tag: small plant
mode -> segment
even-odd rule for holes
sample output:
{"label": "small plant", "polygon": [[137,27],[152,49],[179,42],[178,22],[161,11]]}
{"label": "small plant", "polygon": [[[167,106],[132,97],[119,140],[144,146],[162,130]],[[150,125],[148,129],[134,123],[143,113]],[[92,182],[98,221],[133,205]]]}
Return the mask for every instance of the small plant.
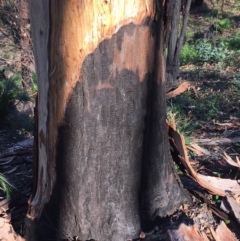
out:
{"label": "small plant", "polygon": [[207,62],[219,62],[223,61],[225,57],[229,54],[229,50],[227,50],[226,45],[223,41],[220,42],[215,44],[208,40],[204,39],[196,42],[196,49],[198,53],[199,59],[200,61]]}
{"label": "small plant", "polygon": [[236,84],[238,86],[240,86],[240,72],[237,72],[234,77],[233,80],[235,85]]}
{"label": "small plant", "polygon": [[215,195],[215,202],[217,203],[221,203],[221,197],[220,199],[219,195]]}
{"label": "small plant", "polygon": [[180,61],[181,65],[190,64],[188,63],[193,63],[197,62],[198,58],[198,53],[194,45],[189,45],[191,44],[187,43],[183,46],[180,57]]}
{"label": "small plant", "polygon": [[187,29],[186,32],[186,39],[189,39],[193,38],[194,35],[194,31],[190,29]]}
{"label": "small plant", "polygon": [[29,97],[27,92],[23,91],[21,87],[21,78],[19,74],[15,74],[9,79],[4,79],[0,80],[0,124],[2,123],[5,118],[7,114],[8,109],[15,106],[21,101],[29,101]]}
{"label": "small plant", "polygon": [[6,177],[2,174],[0,172],[0,189],[2,189],[6,194],[6,195],[8,199],[11,195],[12,189],[14,188],[15,190],[15,187],[11,184],[10,183]]}
{"label": "small plant", "polygon": [[237,34],[231,38],[230,38],[227,40],[226,41],[227,45],[230,50],[240,50],[240,35],[239,33]]}
{"label": "small plant", "polygon": [[221,177],[221,173],[219,172],[213,172],[213,174],[220,178]]}
{"label": "small plant", "polygon": [[230,224],[230,220],[228,219],[226,220],[225,221],[226,224]]}
{"label": "small plant", "polygon": [[183,173],[178,165],[174,162],[174,168],[178,175],[184,174]]}
{"label": "small plant", "polygon": [[170,102],[168,102],[167,109],[167,119],[169,120],[170,124],[171,122],[176,124],[177,130],[180,134],[184,136],[186,144],[190,144],[192,141],[190,137],[189,136],[191,132],[191,122],[183,112],[182,110],[181,112],[181,107],[174,104]]}
{"label": "small plant", "polygon": [[217,24],[216,26],[219,31],[221,32],[225,29],[228,29],[232,27],[232,24],[230,19],[228,18],[224,18],[222,19],[218,19]]}

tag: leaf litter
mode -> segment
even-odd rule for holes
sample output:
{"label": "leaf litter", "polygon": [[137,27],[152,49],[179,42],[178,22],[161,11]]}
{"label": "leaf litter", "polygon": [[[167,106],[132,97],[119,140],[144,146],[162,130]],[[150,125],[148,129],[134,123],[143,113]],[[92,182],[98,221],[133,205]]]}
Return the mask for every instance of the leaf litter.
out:
{"label": "leaf litter", "polygon": [[[240,71],[240,63],[236,58],[236,65],[223,67],[219,68],[220,64],[213,63],[193,64],[189,64],[181,67],[182,73],[181,78],[174,88],[168,85],[166,89],[169,104],[173,105],[180,106],[180,114],[184,113],[191,128],[189,132],[178,132],[178,121],[171,120],[171,123],[167,123],[169,131],[169,138],[171,149],[171,153],[184,187],[191,193],[195,206],[180,211],[191,219],[193,223],[187,223],[179,218],[177,227],[167,227],[167,238],[157,239],[152,240],[240,240],[240,160],[240,110],[239,105],[240,101],[240,86],[234,82],[234,75]],[[235,3],[227,1],[226,10]],[[191,142],[186,144],[184,139],[191,137]],[[182,84],[188,82],[188,87],[183,90]],[[197,15],[201,16],[201,14],[194,14],[191,20]],[[228,33],[236,30],[226,30]],[[209,0],[205,3],[209,6]]]}

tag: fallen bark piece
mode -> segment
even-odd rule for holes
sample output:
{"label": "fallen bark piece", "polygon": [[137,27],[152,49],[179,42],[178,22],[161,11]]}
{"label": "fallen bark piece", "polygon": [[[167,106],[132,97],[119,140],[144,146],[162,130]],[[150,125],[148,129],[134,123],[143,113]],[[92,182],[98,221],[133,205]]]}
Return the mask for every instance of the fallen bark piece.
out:
{"label": "fallen bark piece", "polygon": [[209,241],[205,233],[200,232],[200,231],[196,225],[192,226],[187,226],[187,225],[182,223],[179,227],[178,229],[172,230],[168,230],[167,232],[171,241],[177,241],[175,240],[182,241]]}
{"label": "fallen bark piece", "polygon": [[240,137],[236,137],[232,138],[224,138],[208,139],[195,139],[192,141],[199,143],[201,143],[201,145],[226,145],[234,143],[240,142]]}
{"label": "fallen bark piece", "polygon": [[230,138],[228,137],[233,137],[237,135],[238,137],[240,133],[240,129],[237,130],[225,130],[222,134],[222,136],[226,137]]}
{"label": "fallen bark piece", "polygon": [[240,222],[240,207],[238,203],[237,202],[234,197],[230,196],[226,196],[227,203],[230,205],[231,209],[231,210],[233,213],[235,217],[239,224]]}
{"label": "fallen bark piece", "polygon": [[170,126],[169,127],[169,132],[168,130],[171,147],[171,151],[174,161],[181,161],[180,165],[186,169],[183,171],[193,178],[197,183],[214,194],[220,196],[233,195],[231,196],[240,194],[240,186],[238,181],[236,180],[226,179],[222,179],[218,177],[205,176],[196,172],[191,165],[189,160],[185,143],[184,137],[181,135],[175,130]]}
{"label": "fallen bark piece", "polygon": [[190,86],[190,83],[186,81],[187,82],[184,82],[181,84],[175,89],[171,91],[166,94],[166,99],[174,98],[175,97],[181,94],[187,90]]}
{"label": "fallen bark piece", "polygon": [[214,236],[215,241],[238,241],[238,240],[234,235],[228,228],[224,222],[222,220],[221,222],[218,226],[215,232],[212,228],[210,228],[213,238]]}
{"label": "fallen bark piece", "polygon": [[[221,126],[226,126],[231,127],[234,125],[231,123],[222,123],[216,122],[213,124]],[[239,133],[239,130],[238,131]]]}
{"label": "fallen bark piece", "polygon": [[238,157],[236,157],[236,162],[228,155],[224,152],[223,158],[227,161],[227,163],[233,166],[240,168],[240,163]]}
{"label": "fallen bark piece", "polygon": [[0,207],[6,209],[8,209],[8,204],[9,206],[10,199],[2,199],[4,200],[0,201]]}
{"label": "fallen bark piece", "polygon": [[200,156],[204,155],[207,156],[211,156],[211,153],[207,150],[201,147],[197,144],[195,143],[191,143],[189,147],[188,145],[187,148],[195,153],[196,155]]}
{"label": "fallen bark piece", "polygon": [[203,187],[207,189],[211,192],[216,195],[225,196],[229,194],[231,195],[240,194],[240,188],[239,184],[237,180],[225,179],[223,179],[216,177],[207,176],[196,173],[195,178],[196,181]]}
{"label": "fallen bark piece", "polygon": [[32,138],[28,139],[27,139],[21,142],[16,143],[13,147],[9,148],[1,154],[0,155],[1,158],[6,157],[12,156],[18,154],[24,154],[30,152],[33,147],[34,139]]}
{"label": "fallen bark piece", "polygon": [[0,216],[0,240],[9,241],[26,241],[25,239],[18,235],[17,235],[13,229],[12,225],[4,218],[1,218]]}
{"label": "fallen bark piece", "polygon": [[191,88],[190,86],[191,90],[197,99],[198,97],[199,99],[199,95],[197,89],[196,90],[195,86],[191,86]]}
{"label": "fallen bark piece", "polygon": [[226,197],[222,198],[220,206],[220,209],[224,211],[225,213],[229,214],[230,213],[230,209],[229,205],[226,200],[225,198]]}

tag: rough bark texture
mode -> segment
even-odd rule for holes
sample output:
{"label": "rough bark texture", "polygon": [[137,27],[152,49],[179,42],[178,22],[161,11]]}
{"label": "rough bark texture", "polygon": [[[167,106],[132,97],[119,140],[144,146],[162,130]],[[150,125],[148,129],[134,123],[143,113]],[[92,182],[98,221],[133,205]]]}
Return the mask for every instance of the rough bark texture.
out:
{"label": "rough bark texture", "polygon": [[[180,53],[182,48],[186,30],[188,18],[189,11],[192,0],[168,0],[166,6],[166,12],[167,16],[166,23],[166,36],[167,56],[167,60],[166,64],[167,68],[166,75],[168,84],[172,84],[176,81],[179,76],[180,72]],[[182,24],[180,29],[180,20],[182,19]],[[180,15],[181,10],[182,12],[182,17],[181,19]]]}
{"label": "rough bark texture", "polygon": [[19,43],[20,47],[22,51],[21,52],[21,66],[22,80],[24,89],[29,90],[32,86],[32,82],[33,82],[31,74],[34,70],[33,56],[32,51],[32,45],[30,35],[30,34],[29,14],[27,0],[19,0],[18,4],[19,20],[19,38],[20,36]]}
{"label": "rough bark texture", "polygon": [[[92,239],[108,241],[114,240],[121,241],[137,237],[143,227],[158,216],[164,216],[174,211],[183,203],[187,201],[187,197],[176,180],[170,159],[166,125],[164,85],[165,73],[163,38],[163,6],[157,1],[148,0],[110,1],[101,1],[51,0],[51,4],[47,1],[31,1],[32,11],[41,9],[45,15],[49,13],[50,17],[45,19],[46,26],[41,26],[42,22],[37,24],[37,16],[32,16],[36,22],[33,26],[35,46],[37,61],[39,85],[39,122],[38,133],[39,148],[38,181],[37,189],[29,208],[28,218],[40,218],[36,224],[38,240],[45,240],[79,236],[81,240]],[[46,41],[42,37],[49,38],[48,54]],[[44,61],[47,56],[47,64],[38,61]],[[45,66],[44,74],[39,72]],[[43,6],[51,8],[49,12]],[[44,31],[50,29],[49,35]]]}

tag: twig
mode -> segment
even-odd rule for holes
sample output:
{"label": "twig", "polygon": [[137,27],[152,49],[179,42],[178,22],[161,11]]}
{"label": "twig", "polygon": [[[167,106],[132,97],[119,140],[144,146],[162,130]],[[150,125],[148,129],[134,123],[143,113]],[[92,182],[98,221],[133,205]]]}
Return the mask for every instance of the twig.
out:
{"label": "twig", "polygon": [[240,142],[240,137],[237,137],[233,138],[226,138],[210,139],[195,139],[192,141],[199,143],[201,143],[201,145],[206,145],[210,146],[219,145],[224,145]]}
{"label": "twig", "polygon": [[6,34],[0,29],[0,32],[12,42],[14,43],[14,46],[15,44],[13,40]]}

